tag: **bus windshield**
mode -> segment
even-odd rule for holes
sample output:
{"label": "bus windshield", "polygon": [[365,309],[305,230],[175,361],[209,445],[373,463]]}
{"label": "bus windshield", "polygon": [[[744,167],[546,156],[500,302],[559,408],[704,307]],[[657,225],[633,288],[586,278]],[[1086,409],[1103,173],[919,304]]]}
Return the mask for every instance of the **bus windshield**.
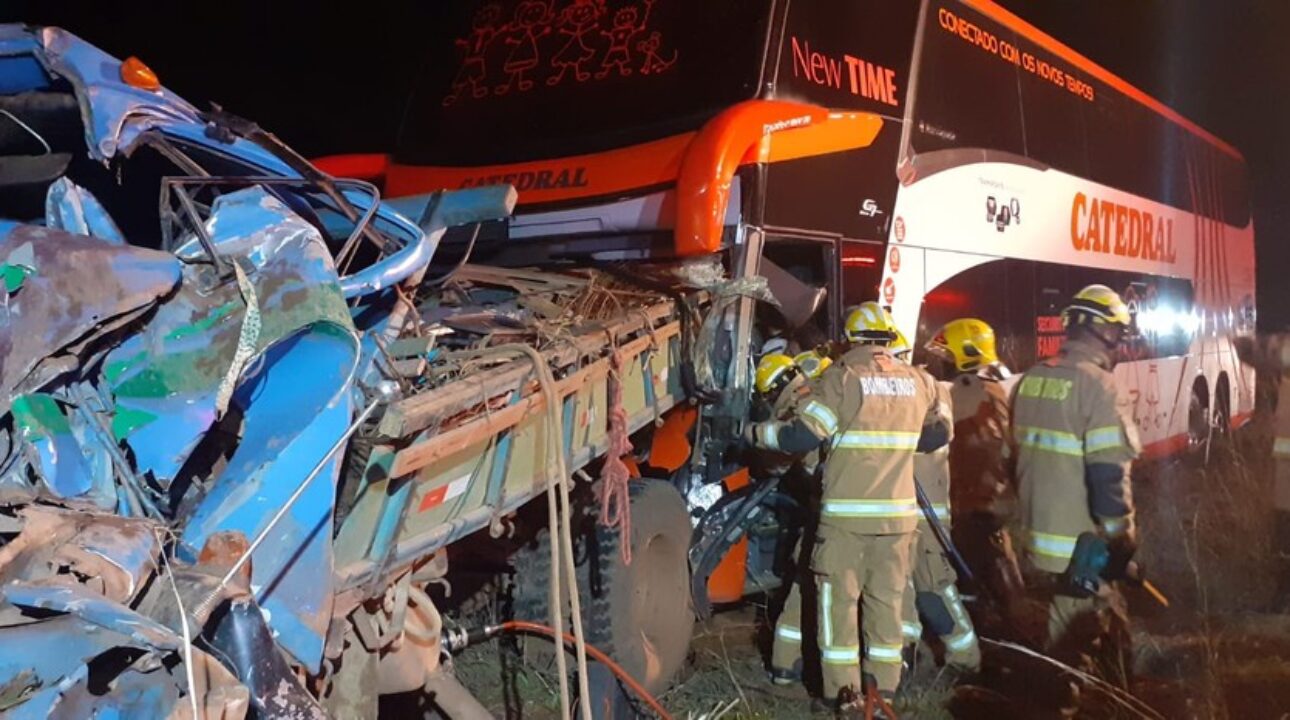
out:
{"label": "bus windshield", "polygon": [[671,0],[474,0],[438,4],[424,66],[402,124],[394,160],[405,165],[473,166],[519,162],[597,152],[656,139],[697,128],[722,109],[757,94],[766,44],[770,0],[743,0],[737,4]]}

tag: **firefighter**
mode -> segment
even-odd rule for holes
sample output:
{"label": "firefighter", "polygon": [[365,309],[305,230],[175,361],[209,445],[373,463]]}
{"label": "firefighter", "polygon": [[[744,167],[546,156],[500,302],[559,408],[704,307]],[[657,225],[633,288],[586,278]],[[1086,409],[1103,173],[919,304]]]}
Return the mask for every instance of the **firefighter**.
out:
{"label": "firefighter", "polygon": [[[781,353],[766,355],[756,369],[755,386],[760,396],[772,406],[770,419],[783,421],[791,418],[793,408],[804,392],[809,392],[808,384],[817,379],[832,363],[831,359],[815,351],[808,351],[791,358]],[[770,674],[773,684],[790,685],[799,682],[802,676],[802,654],[801,591],[797,582],[793,580],[775,627],[772,649]],[[766,474],[784,477],[792,470],[793,457],[773,452],[773,456],[766,469]],[[810,451],[802,456],[798,465],[801,475],[814,478],[818,469],[819,451]],[[801,553],[802,539],[800,537],[791,557],[797,560]],[[805,528],[803,538],[808,537],[809,528]]]}
{"label": "firefighter", "polygon": [[[1129,466],[1140,450],[1135,426],[1119,401],[1112,371],[1116,349],[1129,330],[1131,321],[1127,306],[1115,292],[1102,285],[1091,285],[1079,291],[1061,315],[1068,335],[1058,355],[1030,369],[1013,389],[1011,420],[1019,486],[1021,522],[1027,534],[1026,555],[1053,592],[1049,605],[1046,648],[1062,656],[1072,657],[1092,646],[1083,634],[1087,630],[1110,641],[1100,643],[1107,651],[1127,650],[1122,598],[1111,581],[1122,578],[1137,547]],[[1065,579],[1079,576],[1073,558],[1080,535],[1089,532],[1108,542],[1110,559],[1093,596],[1078,591]]]}
{"label": "firefighter", "polygon": [[[974,673],[980,669],[981,655],[973,624],[957,588],[958,576],[925,515],[920,513],[918,529],[912,555],[912,570],[903,605],[903,629],[906,663],[912,665],[924,630],[923,620],[944,645],[946,664],[960,673]],[[929,453],[915,454],[913,464],[915,478],[922,488],[937,519],[947,534],[951,529],[950,502],[951,475],[950,448],[948,444]],[[950,423],[952,417],[950,389],[929,376],[942,418]],[[893,345],[893,353],[908,363],[912,352],[903,335],[899,334]],[[953,443],[953,430],[949,438]]]}
{"label": "firefighter", "polygon": [[[797,402],[792,418],[749,425],[750,440],[759,447],[793,453],[807,453],[827,442],[831,448],[823,469],[822,498],[817,540],[811,558],[820,603],[819,640],[825,698],[837,700],[840,715],[861,713],[872,693],[889,699],[900,681],[902,641],[901,611],[918,511],[912,468],[914,452],[933,450],[947,443],[949,427],[940,415],[930,377],[896,360],[885,347],[896,337],[890,314],[874,303],[865,303],[851,313],[846,322],[847,338],[856,345],[824,372],[811,391]],[[863,664],[857,606],[862,604]],[[866,703],[856,702],[862,692]]]}
{"label": "firefighter", "polygon": [[1001,383],[1011,375],[998,358],[994,332],[990,325],[976,318],[960,318],[945,324],[925,346],[941,379],[949,380],[954,429],[949,451],[951,502],[954,517],[952,537],[968,565],[995,601],[1010,627],[1019,627],[1020,613],[1024,606],[1024,584],[1007,525],[1015,517],[1016,495],[1005,460],[1006,433],[1009,426],[1008,396]]}

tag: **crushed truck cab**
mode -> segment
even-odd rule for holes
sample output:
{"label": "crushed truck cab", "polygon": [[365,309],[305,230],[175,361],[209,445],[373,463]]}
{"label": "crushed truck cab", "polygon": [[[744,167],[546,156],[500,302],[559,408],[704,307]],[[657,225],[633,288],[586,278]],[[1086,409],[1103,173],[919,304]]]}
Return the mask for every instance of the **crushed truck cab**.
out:
{"label": "crushed truck cab", "polygon": [[[719,261],[564,264],[530,267],[474,262],[469,249],[439,257],[446,236],[476,236],[510,217],[518,196],[509,184],[429,191],[385,203],[374,185],[324,173],[256,124],[217,110],[202,112],[173,94],[139,60],[118,61],[63,30],[0,26],[0,314],[0,621],[0,645],[25,648],[0,659],[0,709],[15,717],[118,712],[150,716],[374,716],[379,696],[417,691],[452,700],[452,712],[483,712],[442,663],[441,637],[455,622],[441,613],[468,599],[448,591],[452,557],[497,546],[508,557],[516,617],[545,621],[549,536],[539,499],[563,486],[574,498],[567,520],[596,589],[587,588],[588,637],[652,689],[661,689],[684,660],[690,633],[690,534],[704,506],[686,500],[700,402],[725,401],[714,351],[730,310],[766,290],[756,282],[728,280]],[[713,226],[695,218],[695,242],[712,242]],[[121,656],[106,678],[95,668]]]}

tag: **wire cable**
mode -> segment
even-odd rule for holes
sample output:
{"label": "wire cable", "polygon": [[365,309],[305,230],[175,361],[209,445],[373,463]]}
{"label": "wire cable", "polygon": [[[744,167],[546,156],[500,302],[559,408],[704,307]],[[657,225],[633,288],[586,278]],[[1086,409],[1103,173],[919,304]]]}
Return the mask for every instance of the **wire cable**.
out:
{"label": "wire cable", "polygon": [[1164,720],[1163,716],[1148,705],[1131,694],[1101,679],[1019,644],[984,637],[980,637],[980,642],[1011,650],[1042,661],[1059,669],[1075,677],[1090,686],[1099,689],[1123,707],[1140,716],[1154,720]]}
{"label": "wire cable", "polygon": [[[643,702],[647,705],[663,720],[673,720],[671,716],[656,698],[651,694],[634,678],[602,651],[590,644],[584,643],[586,653],[605,666]],[[576,644],[576,639],[566,633],[558,634],[551,628],[538,623],[512,620],[501,624],[492,635],[501,632],[534,633],[543,635],[554,640],[558,637],[566,644]],[[583,707],[589,707],[590,703],[589,698],[583,697]]]}
{"label": "wire cable", "polygon": [[8,110],[0,109],[0,114],[8,118],[36,139],[43,147],[45,154],[52,154],[52,150],[49,144],[35,129]]}

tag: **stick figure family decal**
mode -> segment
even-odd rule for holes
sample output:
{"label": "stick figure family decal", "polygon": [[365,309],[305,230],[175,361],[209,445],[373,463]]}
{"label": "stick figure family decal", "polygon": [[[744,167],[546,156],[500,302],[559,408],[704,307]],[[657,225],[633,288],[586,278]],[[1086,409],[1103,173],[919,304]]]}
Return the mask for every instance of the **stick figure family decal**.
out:
{"label": "stick figure family decal", "polygon": [[664,74],[676,64],[678,52],[668,47],[664,33],[650,28],[651,16],[656,0],[636,0],[613,3],[609,0],[571,0],[556,12],[557,0],[520,0],[508,14],[501,3],[486,3],[475,12],[467,35],[454,41],[462,59],[443,105],[448,106],[463,100],[531,90],[539,79],[551,88],[566,82],[582,83],[606,78]]}

